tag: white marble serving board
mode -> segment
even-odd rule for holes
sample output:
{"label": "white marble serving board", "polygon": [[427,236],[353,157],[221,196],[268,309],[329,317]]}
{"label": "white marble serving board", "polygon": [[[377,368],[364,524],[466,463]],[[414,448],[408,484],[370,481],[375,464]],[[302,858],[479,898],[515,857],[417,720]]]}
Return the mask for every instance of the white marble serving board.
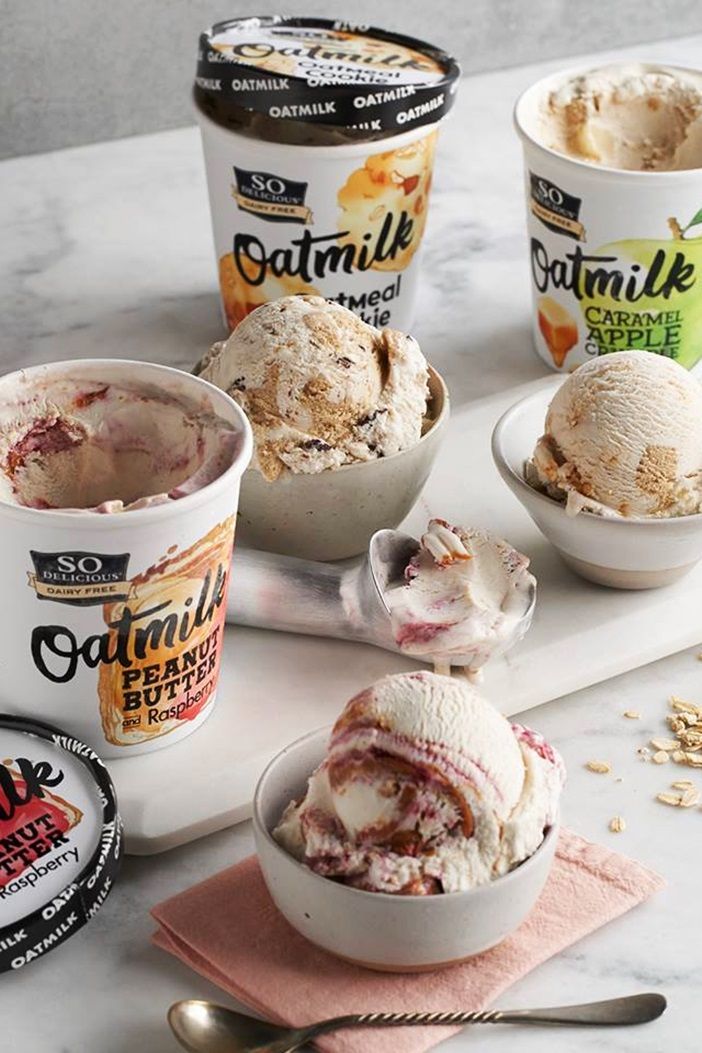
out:
{"label": "white marble serving board", "polygon": [[[517,399],[554,381],[549,378],[462,406],[455,405],[443,450],[423,494],[404,527],[417,537],[431,515],[494,530],[530,556],[539,585],[536,613],[530,633],[512,652],[485,670],[484,692],[509,716],[668,655],[702,640],[702,564],[680,582],[666,588],[644,592],[615,591],[592,585],[576,577],[562,562],[497,475],[490,453],[490,436],[498,417]],[[364,645],[235,627],[228,627],[218,699],[210,719],[188,739],[154,753],[110,762],[127,834],[128,852],[146,854],[164,850],[249,817],[254,785],[264,765],[282,746],[315,728],[332,722],[350,695],[380,675],[416,666],[402,657]]]}

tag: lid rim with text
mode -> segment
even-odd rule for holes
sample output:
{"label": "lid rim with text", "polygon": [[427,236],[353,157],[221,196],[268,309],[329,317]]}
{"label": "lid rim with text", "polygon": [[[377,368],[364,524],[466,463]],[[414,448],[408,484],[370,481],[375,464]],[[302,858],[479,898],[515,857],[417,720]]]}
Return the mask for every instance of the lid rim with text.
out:
{"label": "lid rim with text", "polygon": [[[73,764],[82,766],[95,784],[100,801],[99,832],[97,843],[88,860],[57,894],[35,909],[9,923],[3,921],[0,902],[0,973],[21,968],[57,947],[86,924],[101,907],[112,888],[123,855],[123,832],[114,789],[108,770],[93,749],[75,737],[50,724],[0,712],[0,806],[2,802],[2,774],[8,770],[3,765],[2,731],[16,732],[43,741],[64,752]],[[39,860],[39,856],[32,861],[32,865]]]}
{"label": "lid rim with text", "polygon": [[[208,98],[221,100],[281,121],[288,119],[339,128],[405,131],[441,120],[453,104],[460,68],[455,59],[438,47],[399,33],[330,19],[273,15],[237,18],[216,23],[200,35],[195,85]],[[348,55],[320,55],[324,39],[345,43],[356,39],[367,54],[358,56],[355,66],[344,62]],[[279,52],[271,41],[288,32],[311,39],[304,55],[305,44]],[[396,46],[400,53],[376,58],[374,46],[382,43]],[[261,32],[261,42],[253,43],[243,38],[255,30]],[[218,36],[234,40],[241,33],[243,43],[218,43]],[[270,54],[276,56],[278,68],[270,62]],[[228,76],[233,69],[241,73],[237,77]],[[295,73],[285,68],[295,65]]]}

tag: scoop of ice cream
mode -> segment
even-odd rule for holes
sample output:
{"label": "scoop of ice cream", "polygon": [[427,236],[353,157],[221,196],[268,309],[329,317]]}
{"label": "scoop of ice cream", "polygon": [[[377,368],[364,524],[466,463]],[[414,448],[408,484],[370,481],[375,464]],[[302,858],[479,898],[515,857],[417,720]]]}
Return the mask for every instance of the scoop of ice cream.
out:
{"label": "scoop of ice cream", "polygon": [[196,368],[201,376],[228,392],[241,405],[252,423],[255,442],[254,466],[269,480],[277,479],[282,472],[311,473],[397,453],[415,445],[421,437],[428,397],[428,373],[426,361],[415,339],[392,329],[378,330],[341,305],[315,296],[290,296],[267,303],[246,316],[227,341],[215,345]]}
{"label": "scoop of ice cream", "polygon": [[483,531],[452,526],[440,519],[432,519],[421,541],[420,549],[406,567],[404,584],[386,591],[385,600],[390,611],[393,631],[398,646],[408,654],[431,658],[439,665],[460,657],[471,674],[475,674],[493,654],[518,639],[520,628],[532,603],[536,581],[528,570],[529,559],[500,538]]}
{"label": "scoop of ice cream", "polygon": [[127,384],[83,378],[77,370],[75,377],[50,375],[45,378],[19,373],[17,383],[0,399],[0,500],[33,508],[114,513],[176,499],[207,485],[230,467],[242,437],[228,423],[188,398],[181,399],[137,381]]}
{"label": "scoop of ice cream", "polygon": [[545,146],[574,158],[614,168],[632,170],[678,170],[702,167],[702,76],[691,71],[643,64],[627,64],[602,67],[567,79],[559,88],[547,94],[542,101],[536,120],[535,135]]}
{"label": "scoop of ice cream", "polygon": [[388,676],[350,700],[332,730],[327,756],[310,778],[305,798],[289,804],[274,834],[283,847],[318,873],[367,890],[407,894],[430,894],[470,889],[506,872],[533,853],[556,818],[564,771],[560,757],[535,733],[511,724],[465,680],[423,672]]}
{"label": "scoop of ice cream", "polygon": [[681,516],[702,511],[702,387],[690,373],[670,359],[644,351],[627,351],[600,357],[583,365],[567,378],[549,405],[544,431],[526,468],[527,481],[558,499],[566,499],[569,515],[584,509],[607,515],[634,516]]}

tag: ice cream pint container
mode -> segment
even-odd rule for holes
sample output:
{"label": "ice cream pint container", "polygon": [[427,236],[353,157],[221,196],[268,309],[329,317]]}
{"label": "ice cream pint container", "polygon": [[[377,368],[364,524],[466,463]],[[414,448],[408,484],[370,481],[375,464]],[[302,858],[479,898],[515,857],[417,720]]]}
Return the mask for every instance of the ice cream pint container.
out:
{"label": "ice cream pint container", "polygon": [[164,747],[192,733],[212,713],[220,667],[230,563],[241,476],[251,456],[251,429],[241,409],[223,392],[196,377],[159,365],[115,360],[83,360],[33,367],[0,378],[0,592],[4,598],[0,620],[0,710],[60,724],[106,757],[128,756]]}
{"label": "ice cream pint container", "polygon": [[400,35],[326,19],[271,17],[237,19],[217,24],[201,35],[194,98],[203,142],[223,315],[229,332],[252,309],[269,300],[296,293],[318,294],[351,308],[373,325],[407,330],[411,325],[418,275],[420,249],[426,222],[439,122],[452,105],[460,68],[439,48]]}
{"label": "ice cream pint container", "polygon": [[95,752],[83,742],[50,725],[0,713],[0,972],[17,970],[33,962],[71,937],[98,912],[112,889],[123,852],[123,834],[114,791],[108,771]]}
{"label": "ice cream pint container", "polygon": [[538,81],[518,99],[514,120],[524,148],[528,235],[533,303],[533,338],[538,354],[555,370],[568,372],[593,357],[626,349],[640,349],[671,357],[689,369],[702,357],[702,72],[638,64],[562,72]]}

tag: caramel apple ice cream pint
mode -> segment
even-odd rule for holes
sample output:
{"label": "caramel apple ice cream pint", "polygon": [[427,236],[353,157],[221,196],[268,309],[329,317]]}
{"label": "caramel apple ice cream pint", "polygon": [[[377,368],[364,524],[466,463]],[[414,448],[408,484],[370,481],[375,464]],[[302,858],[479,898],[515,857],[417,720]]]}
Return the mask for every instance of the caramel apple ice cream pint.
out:
{"label": "caramel apple ice cream pint", "polygon": [[203,140],[223,313],[229,331],[260,304],[291,294],[321,295],[348,307],[378,328],[408,329],[411,323],[421,244],[427,216],[438,124],[451,107],[460,71],[455,61],[437,47],[397,34],[322,18],[247,17],[218,23],[201,35],[194,98]]}
{"label": "caramel apple ice cream pint", "polygon": [[108,757],[148,751],[175,742],[197,728],[213,709],[221,657],[231,554],[240,478],[251,456],[251,429],[241,409],[224,393],[198,378],[164,367],[135,362],[86,360],[39,366],[0,378],[0,590],[4,598],[0,637],[0,710],[58,723]]}
{"label": "caramel apple ice cream pint", "polygon": [[569,371],[592,358],[615,351],[642,350],[665,356],[690,369],[702,355],[702,72],[652,64],[629,63],[553,74],[529,88],[518,101],[515,113],[516,127],[524,143],[535,344],[540,355],[555,369]]}

